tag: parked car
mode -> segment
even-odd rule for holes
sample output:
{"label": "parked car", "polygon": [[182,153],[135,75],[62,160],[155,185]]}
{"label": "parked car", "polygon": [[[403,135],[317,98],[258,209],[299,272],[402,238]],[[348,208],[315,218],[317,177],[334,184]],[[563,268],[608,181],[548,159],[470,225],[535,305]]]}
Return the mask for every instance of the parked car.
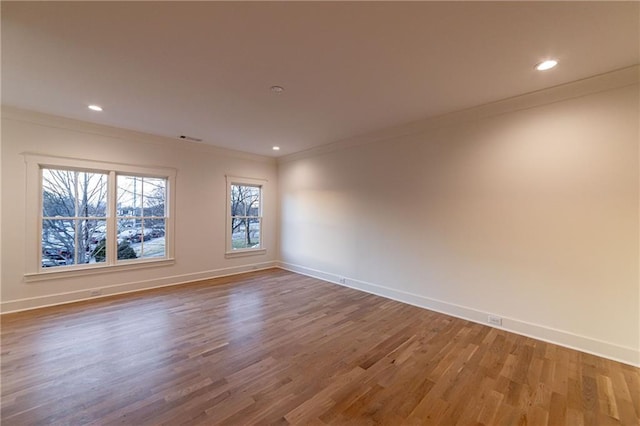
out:
{"label": "parked car", "polygon": [[42,261],[42,268],[51,267],[59,266],[57,263],[52,260],[47,258],[43,258]]}
{"label": "parked car", "polygon": [[68,251],[64,248],[58,248],[49,246],[45,246],[44,248],[43,246],[43,255],[44,257],[57,256],[64,256],[62,257],[68,256]]}
{"label": "parked car", "polygon": [[130,242],[135,243],[150,239],[150,237],[149,236],[145,237],[142,234],[138,233],[130,238]]}
{"label": "parked car", "polygon": [[158,228],[155,228],[151,229],[151,234],[150,234],[152,238],[157,238],[165,236],[165,232],[164,229]]}
{"label": "parked car", "polygon": [[52,254],[50,254],[46,256],[48,257],[43,257],[42,262],[42,267],[62,266],[67,264],[67,262],[66,258],[60,255]]}
{"label": "parked car", "polygon": [[140,232],[140,229],[133,228],[129,228],[124,230],[118,234],[118,237],[123,240],[130,240]]}
{"label": "parked car", "polygon": [[130,241],[132,242],[136,242],[147,241],[153,238],[152,233],[152,229],[146,229],[145,227],[144,231],[138,228],[137,230],[137,234],[131,237]]}
{"label": "parked car", "polygon": [[98,244],[106,237],[106,233],[102,232],[94,232],[90,238],[90,243],[93,244]]}
{"label": "parked car", "polygon": [[44,248],[43,250],[43,254],[44,256],[57,255],[59,254],[59,249],[53,248]]}

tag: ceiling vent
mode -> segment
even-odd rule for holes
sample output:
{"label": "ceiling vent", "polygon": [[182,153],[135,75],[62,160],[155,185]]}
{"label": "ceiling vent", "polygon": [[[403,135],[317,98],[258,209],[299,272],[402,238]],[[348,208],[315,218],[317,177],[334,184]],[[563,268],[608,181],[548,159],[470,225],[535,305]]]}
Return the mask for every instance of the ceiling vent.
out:
{"label": "ceiling vent", "polygon": [[197,138],[189,136],[183,135],[181,135],[177,138],[184,140],[195,142],[202,142],[202,139]]}

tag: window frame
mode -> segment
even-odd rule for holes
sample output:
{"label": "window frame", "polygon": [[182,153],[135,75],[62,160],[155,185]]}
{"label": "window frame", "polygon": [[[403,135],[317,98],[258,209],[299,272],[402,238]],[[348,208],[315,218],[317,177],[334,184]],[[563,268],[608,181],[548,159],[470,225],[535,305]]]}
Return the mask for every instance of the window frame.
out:
{"label": "window frame", "polygon": [[[39,169],[40,177],[39,179],[40,185],[39,189],[40,197],[39,222],[40,226],[40,245],[39,258],[40,270],[44,269],[42,266],[44,248],[42,245],[42,235],[44,230],[43,223],[46,221],[64,221],[73,223],[74,235],[74,249],[73,258],[76,263],[67,266],[85,265],[77,263],[80,256],[79,233],[79,222],[84,221],[105,221],[105,227],[108,223],[109,211],[109,196],[108,192],[109,182],[109,173],[105,171],[79,169],[64,167],[41,166]],[[74,204],[73,209],[74,215],[70,216],[49,216],[45,215],[44,202],[44,194],[45,190],[44,179],[44,170],[55,170],[65,172],[73,172],[75,175],[74,184]],[[80,201],[78,196],[79,188],[78,173],[89,173],[102,175],[105,179],[104,183],[107,187],[107,191],[104,195],[107,203],[103,216],[83,216],[79,215]]]}
{"label": "window frame", "polygon": [[[176,169],[167,167],[149,167],[117,163],[31,153],[23,153],[26,166],[26,212],[25,271],[24,278],[26,282],[81,276],[93,274],[174,264],[175,220],[175,182],[177,173]],[[107,257],[104,262],[88,264],[70,265],[58,268],[44,268],[41,263],[42,253],[43,206],[42,171],[46,168],[101,173],[107,174],[107,207],[106,232],[109,237],[106,242]],[[137,176],[166,179],[165,213],[166,217],[165,232],[165,256],[157,258],[145,258],[126,260],[117,260],[117,222],[116,207],[117,175]]]}
{"label": "window frame", "polygon": [[[264,211],[265,189],[267,183],[266,179],[250,178],[226,175],[226,207],[225,256],[227,258],[265,254],[266,250],[264,242]],[[232,242],[232,208],[231,197],[232,191],[231,189],[232,185],[257,187],[260,188],[259,215],[254,217],[259,219],[260,227],[260,243],[259,247],[253,248],[233,249]]]}

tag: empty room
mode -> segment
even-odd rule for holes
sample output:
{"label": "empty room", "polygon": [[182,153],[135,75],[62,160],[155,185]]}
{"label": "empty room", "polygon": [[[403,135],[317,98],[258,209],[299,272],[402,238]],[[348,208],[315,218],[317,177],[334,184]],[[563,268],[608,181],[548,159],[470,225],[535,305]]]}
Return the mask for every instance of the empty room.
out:
{"label": "empty room", "polygon": [[639,425],[640,419],[640,2],[45,2],[1,1],[0,420],[3,425],[369,425]]}

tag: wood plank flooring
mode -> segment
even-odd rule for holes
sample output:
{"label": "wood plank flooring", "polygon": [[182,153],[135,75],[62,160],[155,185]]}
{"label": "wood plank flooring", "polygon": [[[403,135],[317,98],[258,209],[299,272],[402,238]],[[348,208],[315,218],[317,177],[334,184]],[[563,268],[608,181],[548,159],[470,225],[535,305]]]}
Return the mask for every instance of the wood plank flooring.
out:
{"label": "wood plank flooring", "polygon": [[105,425],[322,424],[555,425],[638,425],[640,416],[640,369],[389,300],[281,270],[273,270],[3,316],[1,327],[1,425]]}

